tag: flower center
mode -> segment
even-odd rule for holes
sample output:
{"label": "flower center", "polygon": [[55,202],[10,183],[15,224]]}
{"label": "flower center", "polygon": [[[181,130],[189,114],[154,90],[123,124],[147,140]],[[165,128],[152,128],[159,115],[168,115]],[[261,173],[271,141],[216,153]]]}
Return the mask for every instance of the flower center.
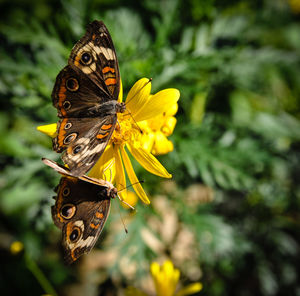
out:
{"label": "flower center", "polygon": [[111,140],[113,144],[118,145],[122,145],[126,144],[127,141],[132,141],[137,139],[139,133],[136,125],[133,121],[129,113],[118,113],[117,116],[118,120],[114,131]]}

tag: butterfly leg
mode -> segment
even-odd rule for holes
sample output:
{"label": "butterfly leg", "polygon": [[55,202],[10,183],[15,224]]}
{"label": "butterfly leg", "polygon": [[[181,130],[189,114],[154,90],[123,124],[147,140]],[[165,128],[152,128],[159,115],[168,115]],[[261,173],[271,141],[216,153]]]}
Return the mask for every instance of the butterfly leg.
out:
{"label": "butterfly leg", "polygon": [[117,124],[120,131],[121,131],[121,126],[117,118]]}
{"label": "butterfly leg", "polygon": [[119,197],[120,202],[124,203],[126,205],[133,210],[135,210],[135,208],[125,201],[118,195],[120,194],[117,194],[118,199]]}

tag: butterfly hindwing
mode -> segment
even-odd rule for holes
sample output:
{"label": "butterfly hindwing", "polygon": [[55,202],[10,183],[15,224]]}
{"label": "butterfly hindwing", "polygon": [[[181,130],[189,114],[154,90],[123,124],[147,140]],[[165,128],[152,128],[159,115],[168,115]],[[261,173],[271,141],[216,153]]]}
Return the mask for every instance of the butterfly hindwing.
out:
{"label": "butterfly hindwing", "polygon": [[53,140],[53,149],[58,152],[63,152],[62,157],[63,160],[68,166],[74,176],[81,176],[93,166],[103,152],[114,129],[116,122],[116,116],[107,116],[100,119],[98,118],[64,118],[59,121],[57,129],[57,135]]}
{"label": "butterfly hindwing", "polygon": [[103,228],[109,214],[111,197],[107,188],[86,182],[76,178],[62,177],[58,187],[56,200],[55,204],[52,208],[52,217],[55,224],[58,227],[62,230],[62,237],[66,263],[72,263],[80,256],[85,253],[87,253],[93,248]]}

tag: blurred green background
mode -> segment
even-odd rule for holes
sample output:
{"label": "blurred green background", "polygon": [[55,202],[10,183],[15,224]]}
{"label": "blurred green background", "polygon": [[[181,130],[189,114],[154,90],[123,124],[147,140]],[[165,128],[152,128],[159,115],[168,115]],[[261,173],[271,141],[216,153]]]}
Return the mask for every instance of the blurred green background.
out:
{"label": "blurred green background", "polygon": [[[207,0],[123,1],[119,0],[85,1],[73,0],[49,1],[10,0],[0,2],[0,74],[0,95],[1,99],[0,124],[0,190],[0,295],[40,295],[48,293],[62,295],[122,295],[127,286],[133,286],[150,294],[152,290],[149,275],[149,263],[170,258],[181,273],[182,285],[201,280],[205,288],[198,294],[211,296],[226,295],[300,295],[299,271],[300,267],[299,239],[300,179],[299,155],[300,137],[300,0],[235,1]],[[118,201],[114,201],[112,211],[104,231],[93,251],[71,266],[64,266],[61,254],[61,234],[51,221],[50,208],[59,176],[43,165],[40,157],[59,158],[51,149],[51,139],[34,130],[37,125],[56,122],[56,111],[52,105],[50,96],[56,75],[66,63],[72,46],[84,34],[86,25],[95,19],[104,21],[112,36],[119,60],[125,95],[136,80],[142,77],[153,77],[153,92],[169,87],[175,87],[181,91],[177,126],[171,138],[174,144],[174,151],[159,159],[173,176],[172,180],[164,180],[151,175],[136,164],[136,171],[152,201],[150,207],[139,202],[136,214],[120,211],[130,233],[125,234],[118,211]],[[21,252],[13,252],[11,246],[14,241],[19,241],[25,246]]]}

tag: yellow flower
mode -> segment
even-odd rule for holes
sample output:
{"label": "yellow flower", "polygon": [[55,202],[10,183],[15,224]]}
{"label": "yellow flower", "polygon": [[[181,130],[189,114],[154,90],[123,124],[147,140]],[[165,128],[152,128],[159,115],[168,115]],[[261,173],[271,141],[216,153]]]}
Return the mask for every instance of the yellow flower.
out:
{"label": "yellow flower", "polygon": [[10,252],[14,255],[15,255],[21,252],[24,248],[24,246],[22,242],[18,241],[14,241],[10,246]]}
{"label": "yellow flower", "polygon": [[158,296],[181,296],[193,294],[200,291],[202,289],[202,285],[200,282],[194,283],[185,287],[176,293],[176,287],[178,283],[180,275],[180,271],[174,267],[172,261],[165,261],[162,266],[155,262],[152,263],[150,268],[151,274],[155,284],[156,294]]}
{"label": "yellow flower", "polygon": [[173,150],[173,143],[166,138],[173,133],[177,120],[173,115],[175,115],[178,109],[178,105],[176,102],[171,108],[151,119],[140,122],[139,125],[143,131],[143,148],[154,155],[158,155],[165,154]]}
{"label": "yellow flower", "polygon": [[[120,193],[122,199],[127,200],[126,182],[125,169],[134,190],[144,203],[149,204],[150,202],[139,181],[137,178],[126,150],[127,149],[138,162],[147,170],[151,173],[166,178],[171,178],[171,176],[158,160],[152,154],[163,154],[173,150],[173,145],[166,137],[172,133],[176,123],[176,119],[172,116],[177,112],[177,104],[180,94],[177,89],[165,89],[153,95],[150,94],[151,88],[151,83],[149,79],[143,78],[136,82],[129,92],[125,102],[126,106],[126,113],[118,113],[118,122],[109,144],[100,158],[90,172],[89,175],[95,178],[107,180],[115,184]],[[38,130],[51,136],[55,135],[56,129],[55,125],[38,126]],[[122,101],[122,89],[119,96],[119,100]]]}
{"label": "yellow flower", "polygon": [[288,1],[290,6],[290,7],[293,13],[294,12],[295,14],[299,14],[300,12],[300,0],[290,0]]}
{"label": "yellow flower", "polygon": [[[149,130],[145,121],[154,120],[158,116],[166,114],[168,110],[174,109],[174,105],[176,105],[180,95],[178,90],[174,89],[165,89],[153,95],[150,94],[151,86],[149,79],[144,78],[137,81],[129,92],[125,102],[127,111],[122,114],[118,114],[118,123],[112,136],[110,143],[94,168],[91,170],[90,175],[97,178],[111,180],[115,183],[118,190],[123,190],[126,186],[126,179],[124,169],[125,168],[129,179],[135,191],[144,203],[149,204],[150,202],[134,172],[130,159],[125,148],[126,147],[136,160],[147,170],[151,173],[166,178],[170,178],[171,176],[158,160],[153,156],[149,150],[144,148],[151,142],[147,136]],[[126,199],[126,190],[120,192],[123,199]],[[122,100],[122,91],[121,93],[120,100]]]}

